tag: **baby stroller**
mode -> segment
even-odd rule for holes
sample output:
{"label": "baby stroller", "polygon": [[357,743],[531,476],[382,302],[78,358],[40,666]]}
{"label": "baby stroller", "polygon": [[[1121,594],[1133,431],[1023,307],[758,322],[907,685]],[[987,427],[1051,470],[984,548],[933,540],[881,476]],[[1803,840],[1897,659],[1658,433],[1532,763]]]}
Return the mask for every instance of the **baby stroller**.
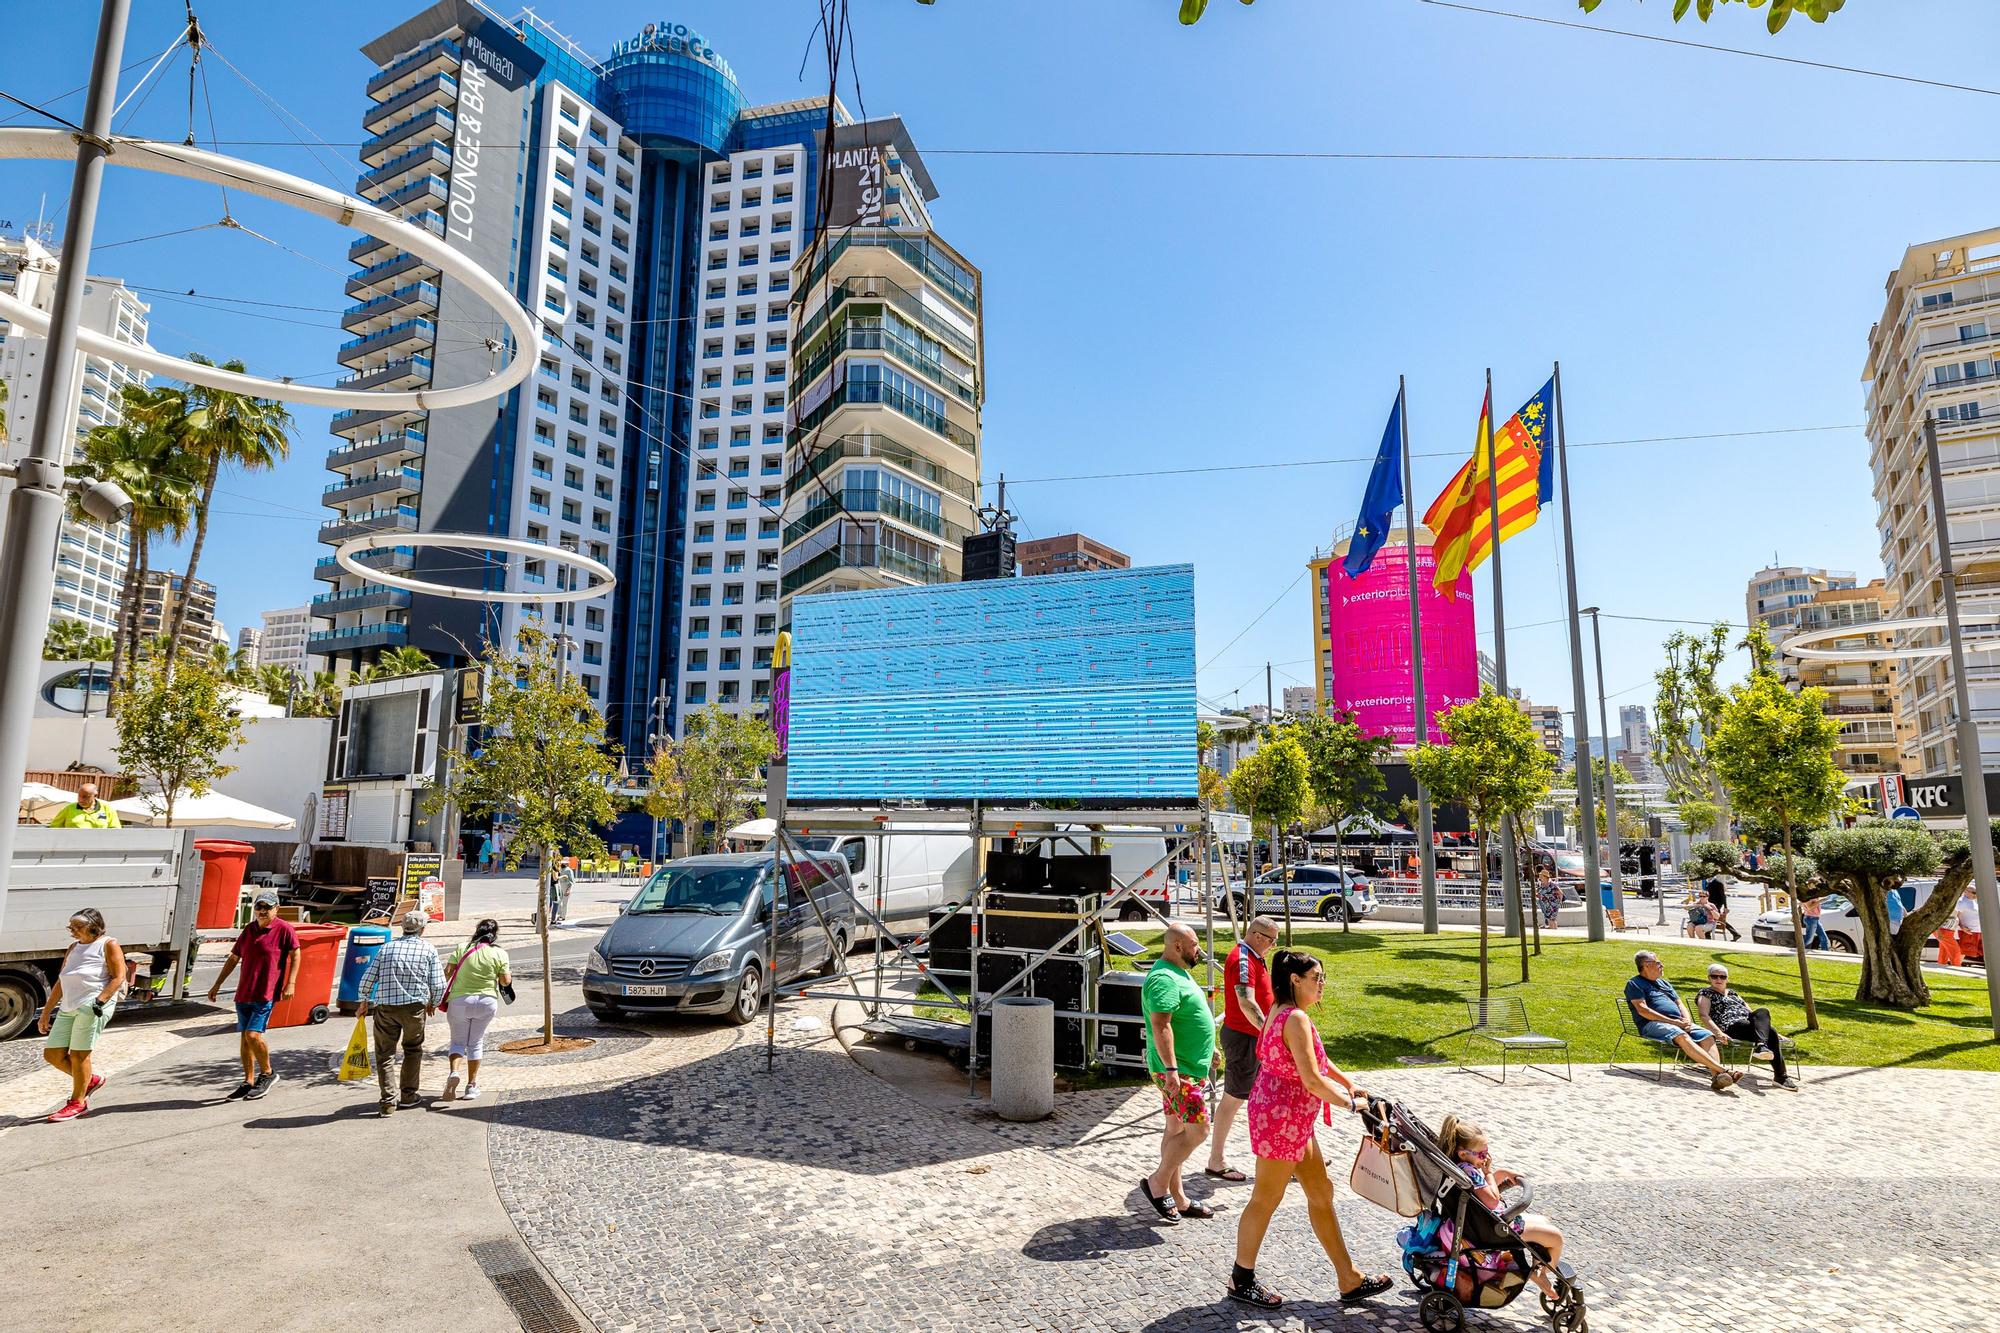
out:
{"label": "baby stroller", "polygon": [[1418,1315],[1426,1333],[1455,1333],[1465,1327],[1465,1308],[1496,1309],[1507,1306],[1529,1286],[1532,1272],[1545,1268],[1558,1298],[1536,1291],[1555,1333],[1589,1333],[1584,1297],[1574,1271],[1566,1259],[1549,1266],[1547,1251],[1517,1235],[1509,1223],[1529,1209],[1534,1194],[1525,1181],[1502,1193],[1508,1207],[1499,1215],[1475,1196],[1471,1181],[1459,1164],[1447,1157],[1432,1130],[1402,1105],[1370,1097],[1362,1113],[1369,1135],[1391,1154],[1405,1154],[1416,1185],[1416,1220],[1399,1234],[1405,1270],[1420,1293]]}

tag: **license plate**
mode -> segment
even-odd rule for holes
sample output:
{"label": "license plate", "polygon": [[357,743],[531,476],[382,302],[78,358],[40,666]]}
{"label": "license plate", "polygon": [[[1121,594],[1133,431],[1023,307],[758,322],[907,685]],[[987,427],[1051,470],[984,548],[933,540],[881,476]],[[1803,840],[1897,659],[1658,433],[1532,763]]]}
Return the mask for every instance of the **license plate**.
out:
{"label": "license plate", "polygon": [[665,997],[671,993],[670,988],[664,985],[627,984],[623,988],[623,994],[632,997]]}

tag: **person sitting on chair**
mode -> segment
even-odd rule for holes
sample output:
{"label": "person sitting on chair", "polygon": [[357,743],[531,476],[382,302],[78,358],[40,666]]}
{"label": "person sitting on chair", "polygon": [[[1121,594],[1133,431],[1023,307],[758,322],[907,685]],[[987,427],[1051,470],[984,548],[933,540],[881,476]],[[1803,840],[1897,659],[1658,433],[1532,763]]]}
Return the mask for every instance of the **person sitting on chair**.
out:
{"label": "person sitting on chair", "polygon": [[1787,1090],[1797,1091],[1797,1081],[1788,1074],[1782,1040],[1774,1029],[1769,1010],[1764,1008],[1751,1009],[1743,997],[1729,989],[1727,967],[1716,962],[1708,968],[1708,986],[1697,994],[1697,1004],[1705,1022],[1711,1025],[1721,1041],[1742,1040],[1753,1043],[1752,1059],[1771,1061],[1774,1084]]}
{"label": "person sitting on chair", "polygon": [[1685,1007],[1673,985],[1664,979],[1662,961],[1651,951],[1639,951],[1635,956],[1636,975],[1625,984],[1624,1000],[1631,1009],[1641,1035],[1652,1041],[1672,1044],[1691,1061],[1711,1073],[1711,1090],[1721,1092],[1733,1087],[1744,1075],[1725,1068],[1715,1054],[1715,1038],[1709,1031],[1692,1023],[1686,1016]]}

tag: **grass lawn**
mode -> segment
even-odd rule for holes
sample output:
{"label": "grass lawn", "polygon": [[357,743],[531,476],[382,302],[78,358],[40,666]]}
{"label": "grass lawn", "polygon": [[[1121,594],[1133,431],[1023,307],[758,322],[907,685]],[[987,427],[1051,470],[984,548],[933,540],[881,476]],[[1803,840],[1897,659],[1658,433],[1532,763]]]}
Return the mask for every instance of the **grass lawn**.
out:
{"label": "grass lawn", "polygon": [[[1636,949],[1651,948],[1662,957],[1669,978],[1692,1007],[1712,959],[1724,960],[1733,986],[1755,1007],[1769,1007],[1777,1028],[1797,1039],[1800,1055],[1814,1065],[1893,1065],[2000,1070],[2000,1043],[1993,1042],[1983,978],[1931,974],[1932,1004],[1916,1014],[1860,1005],[1853,1000],[1859,964],[1815,960],[1812,967],[1821,1030],[1806,1033],[1795,959],[1789,955],[1735,952],[1625,938],[1598,943],[1549,938],[1540,957],[1530,959],[1531,983],[1520,984],[1518,944],[1495,937],[1489,942],[1492,995],[1520,995],[1538,1031],[1568,1038],[1576,1064],[1606,1061],[1620,1032],[1616,1010]],[[1465,1026],[1464,995],[1478,993],[1478,936],[1327,929],[1295,930],[1294,943],[1323,957],[1329,982],[1315,1016],[1330,1058],[1347,1070],[1395,1067],[1400,1057],[1424,1053],[1456,1063]],[[1651,1050],[1627,1040],[1619,1059],[1651,1062]],[[1116,965],[1143,968],[1159,957],[1156,949]],[[1218,973],[1227,947],[1225,931],[1216,931]],[[1473,1060],[1497,1062],[1496,1057],[1474,1054]]]}

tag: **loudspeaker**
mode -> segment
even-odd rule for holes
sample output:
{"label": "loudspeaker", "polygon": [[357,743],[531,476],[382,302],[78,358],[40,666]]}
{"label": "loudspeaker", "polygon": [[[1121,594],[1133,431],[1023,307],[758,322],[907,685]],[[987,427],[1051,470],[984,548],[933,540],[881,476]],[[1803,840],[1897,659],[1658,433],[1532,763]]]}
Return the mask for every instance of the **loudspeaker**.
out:
{"label": "loudspeaker", "polygon": [[967,536],[962,543],[962,581],[973,581],[1014,577],[1016,570],[1016,546],[1014,533],[1001,529]]}
{"label": "loudspeaker", "polygon": [[[1102,907],[1096,895],[1064,896],[1012,893],[989,893],[985,899],[983,923],[985,948],[1041,951],[1052,948],[1082,925],[1093,921]],[[1080,954],[1095,947],[1095,930],[1087,928],[1062,947],[1065,954]]]}
{"label": "loudspeaker", "polygon": [[997,891],[1030,893],[1042,892],[1047,883],[1049,859],[1039,854],[995,851],[988,853],[986,868],[988,889]]}
{"label": "loudspeaker", "polygon": [[926,931],[929,949],[928,964],[931,970],[962,975],[969,973],[970,961],[972,914],[970,908],[953,913],[948,909],[940,908],[931,910]]}
{"label": "loudspeaker", "polygon": [[1057,855],[1048,859],[1047,880],[1050,892],[1107,895],[1112,891],[1111,860],[1109,855]]}
{"label": "loudspeaker", "polygon": [[[1019,995],[1052,1000],[1057,1011],[1054,1023],[1054,1064],[1061,1069],[1082,1069],[1088,1066],[1096,1040],[1096,1020],[1064,1015],[1088,1013],[1095,1007],[1097,981],[1103,970],[1102,953],[1094,950],[1080,955],[1054,955],[1037,966],[1026,982],[1007,992],[1008,996]],[[985,999],[1022,973],[1039,951],[1013,950],[984,950],[980,953],[978,994]],[[991,1057],[990,1014],[980,1014],[974,1035],[981,1058]]]}
{"label": "loudspeaker", "polygon": [[1131,1015],[1127,1018],[1102,1018],[1098,1024],[1096,1058],[1108,1069],[1123,1069],[1144,1072],[1146,1068],[1145,1021],[1140,998],[1146,974],[1126,971],[1104,973],[1097,982],[1097,1005],[1099,1012],[1108,1015]]}

